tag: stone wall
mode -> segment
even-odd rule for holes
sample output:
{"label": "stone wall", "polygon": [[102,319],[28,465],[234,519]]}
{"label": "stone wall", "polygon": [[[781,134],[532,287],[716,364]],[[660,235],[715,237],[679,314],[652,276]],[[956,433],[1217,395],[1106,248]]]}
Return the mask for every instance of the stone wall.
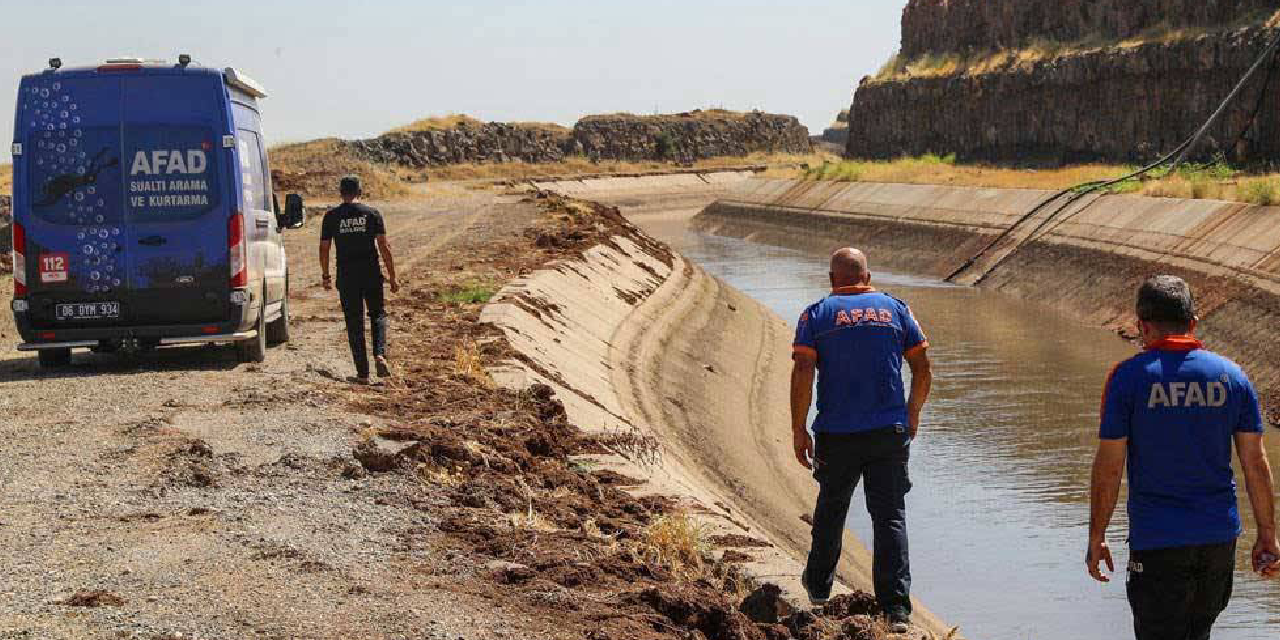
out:
{"label": "stone wall", "polygon": [[808,153],[811,149],[808,131],[795,117],[754,112],[744,113],[694,111],[677,115],[639,116],[624,114],[585,117],[571,130],[539,125],[518,125],[499,123],[476,124],[465,123],[450,129],[388,133],[376,138],[341,143],[358,157],[373,162],[419,168],[460,163],[499,163],[517,161],[529,163],[556,163],[571,155],[588,157],[594,160],[650,161],[690,161],[723,156],[741,156],[756,152]]}
{"label": "stone wall", "polygon": [[534,127],[501,123],[486,123],[479,125],[465,124],[449,129],[388,133],[373,139],[353,141],[346,143],[356,155],[373,162],[402,165],[417,168],[449,164],[478,163],[498,163],[514,161],[533,163],[557,162],[563,160],[572,138],[570,130],[547,127]]}
{"label": "stone wall", "polygon": [[1211,26],[1231,23],[1264,12],[1274,12],[1278,8],[1275,0],[910,0],[902,15],[902,54],[910,59],[926,54],[1019,47],[1035,39],[1069,42],[1091,38],[1121,38],[1135,36],[1149,29]]}
{"label": "stone wall", "polygon": [[808,153],[811,149],[808,130],[793,116],[768,114],[756,112],[741,114],[717,114],[709,112],[692,112],[686,114],[655,116],[613,115],[589,116],[578,122],[574,129],[574,138],[584,154],[594,159],[638,161],[657,160],[691,161],[722,156],[740,156],[756,152],[783,153]]}
{"label": "stone wall", "polygon": [[[1157,158],[1189,137],[1216,108],[1277,32],[1262,27],[1220,33],[1164,44],[1112,48],[1065,56],[995,72],[877,82],[865,78],[854,97],[847,154],[853,157],[886,158],[927,153],[956,153],[959,159],[1042,164],[1089,161],[1137,162]],[[1235,163],[1273,162],[1280,152],[1280,72],[1278,68],[1254,121],[1253,116],[1268,74],[1259,73],[1195,154],[1203,160],[1220,153]]]}

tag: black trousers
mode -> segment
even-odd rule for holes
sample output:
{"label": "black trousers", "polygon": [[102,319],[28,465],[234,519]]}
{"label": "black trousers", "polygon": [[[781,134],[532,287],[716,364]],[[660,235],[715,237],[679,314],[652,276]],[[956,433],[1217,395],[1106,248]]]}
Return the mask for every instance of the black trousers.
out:
{"label": "black trousers", "polygon": [[905,618],[911,614],[910,586],[911,582],[906,521],[905,497],[911,487],[908,471],[910,442],[904,426],[854,434],[817,434],[815,444],[816,465],[814,473],[820,489],[813,517],[812,544],[803,578],[806,587],[812,596],[829,597],[841,552],[846,519],[852,496],[860,480],[865,480],[866,505],[873,524],[873,581],[876,598],[885,614],[897,618]]}
{"label": "black trousers", "polygon": [[1126,590],[1133,614],[1136,640],[1208,640],[1214,622],[1227,605],[1232,593],[1235,564],[1236,544],[1234,540],[1227,543],[1131,552]]}
{"label": "black trousers", "polygon": [[368,317],[370,321],[374,356],[386,355],[386,345],[387,321],[384,305],[383,281],[380,276],[376,278],[352,278],[340,280],[337,287],[344,316],[349,343],[358,377],[366,378],[370,373],[363,318],[367,306]]}

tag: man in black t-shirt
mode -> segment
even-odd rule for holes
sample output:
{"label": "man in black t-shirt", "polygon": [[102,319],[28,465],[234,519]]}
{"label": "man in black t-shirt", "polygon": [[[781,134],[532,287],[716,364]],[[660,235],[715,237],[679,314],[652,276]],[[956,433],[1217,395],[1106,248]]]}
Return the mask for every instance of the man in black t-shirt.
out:
{"label": "man in black t-shirt", "polygon": [[331,290],[334,284],[329,271],[329,256],[331,244],[337,244],[337,285],[350,345],[357,372],[357,382],[368,384],[370,374],[364,331],[363,313],[366,304],[370,320],[375,363],[379,377],[391,376],[391,372],[386,357],[386,342],[387,322],[384,308],[383,277],[380,267],[379,254],[385,265],[392,293],[398,292],[399,286],[382,216],[378,211],[358,201],[362,192],[358,177],[348,176],[341,179],[339,190],[344,203],[327,212],[323,220],[319,254],[325,290]]}

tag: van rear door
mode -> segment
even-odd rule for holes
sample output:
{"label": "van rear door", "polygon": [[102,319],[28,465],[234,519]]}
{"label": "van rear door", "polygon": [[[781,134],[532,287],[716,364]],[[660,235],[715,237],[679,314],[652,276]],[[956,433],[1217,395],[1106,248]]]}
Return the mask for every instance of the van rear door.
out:
{"label": "van rear door", "polygon": [[232,208],[225,189],[230,150],[223,151],[223,132],[228,130],[227,94],[220,75],[213,74],[131,75],[123,77],[124,117],[122,134],[125,181],[124,188],[128,251],[128,280],[131,286],[130,317],[139,325],[212,323],[228,321],[230,309],[228,226]]}
{"label": "van rear door", "polygon": [[35,329],[63,329],[122,325],[130,322],[128,267],[129,259],[121,164],[122,80],[117,76],[95,75],[66,77],[46,74],[26,78],[20,86],[16,123],[22,149],[20,168],[14,177],[23,184],[15,205],[15,218],[25,226],[30,308],[28,317]]}

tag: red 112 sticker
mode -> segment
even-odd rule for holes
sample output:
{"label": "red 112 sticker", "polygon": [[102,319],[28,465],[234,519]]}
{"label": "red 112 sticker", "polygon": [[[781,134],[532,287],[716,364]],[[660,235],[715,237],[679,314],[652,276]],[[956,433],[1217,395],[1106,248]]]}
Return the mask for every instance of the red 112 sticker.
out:
{"label": "red 112 sticker", "polygon": [[69,253],[52,253],[50,254],[41,254],[39,259],[40,281],[43,283],[62,283],[68,281]]}

